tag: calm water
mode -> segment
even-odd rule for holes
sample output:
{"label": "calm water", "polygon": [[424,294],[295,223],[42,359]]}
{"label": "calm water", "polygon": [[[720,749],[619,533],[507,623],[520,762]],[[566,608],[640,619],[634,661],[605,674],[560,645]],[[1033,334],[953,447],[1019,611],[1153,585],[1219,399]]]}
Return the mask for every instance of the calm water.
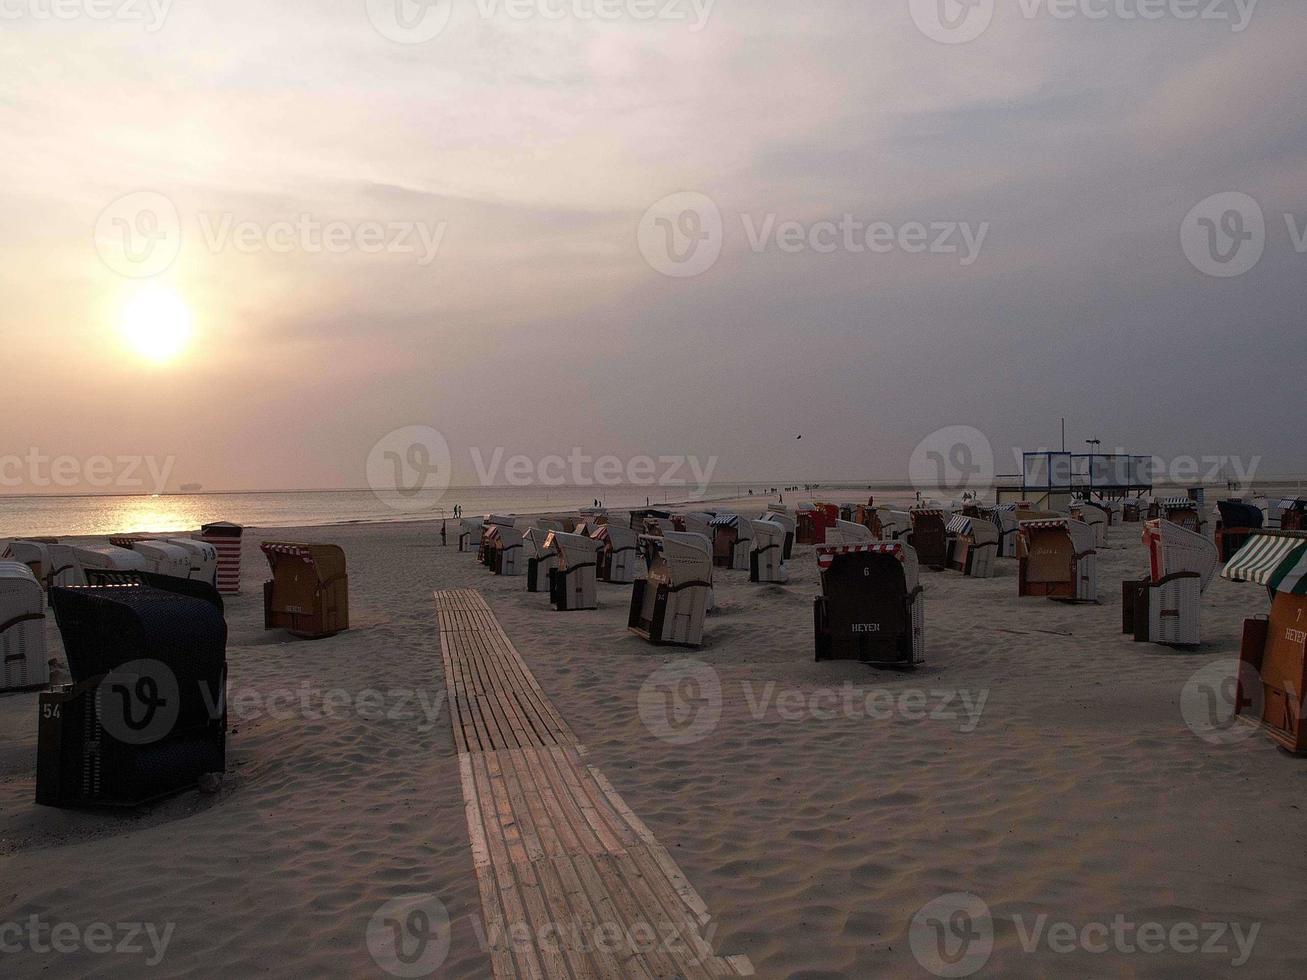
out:
{"label": "calm water", "polygon": [[[450,517],[455,503],[470,517],[492,512],[524,514],[564,511],[592,505],[597,494],[594,487],[512,488],[470,487],[449,489],[437,508],[413,512],[397,512],[369,491],[308,491],[150,496],[0,497],[0,539],[22,536],[99,535],[136,532],[188,532],[207,522],[223,520],[253,527],[285,527],[350,523],[375,523]],[[679,503],[690,501],[691,488],[656,488],[629,486],[601,488],[603,504],[616,510]],[[883,482],[874,484],[826,483],[812,493],[798,491],[785,494],[787,502],[821,497],[824,491],[874,491],[880,501],[889,502],[910,497],[910,486]],[[762,500],[775,500],[769,491],[786,483],[713,484],[699,500],[706,501],[747,496],[751,491]],[[1302,481],[1274,479],[1260,482],[1256,491],[1274,495],[1296,491]],[[1209,503],[1223,495],[1224,488],[1208,487]]]}
{"label": "calm water", "polygon": [[[204,523],[223,520],[254,527],[283,527],[347,523],[373,523],[450,517],[455,504],[461,505],[466,516],[477,516],[491,512],[523,514],[570,510],[594,504],[596,487],[450,488],[438,508],[405,513],[391,508],[370,491],[323,491],[146,496],[0,497],[0,539],[20,536],[99,535],[136,532],[192,531]],[[607,487],[600,488],[603,505],[618,509],[688,501],[690,488]],[[750,490],[764,497],[773,484],[732,484],[711,486],[703,499],[721,499],[749,494]]]}

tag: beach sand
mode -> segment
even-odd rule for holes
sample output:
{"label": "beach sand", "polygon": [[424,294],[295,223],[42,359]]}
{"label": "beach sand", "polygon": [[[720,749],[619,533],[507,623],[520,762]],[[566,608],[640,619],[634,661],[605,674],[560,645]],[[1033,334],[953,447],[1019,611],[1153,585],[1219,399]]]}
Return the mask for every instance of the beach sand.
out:
{"label": "beach sand", "polygon": [[[600,585],[600,611],[557,614],[519,578],[496,578],[456,549],[452,522],[449,547],[440,548],[438,523],[247,531],[241,597],[228,599],[231,727],[227,777],[219,795],[187,794],[124,814],[35,807],[36,695],[0,695],[0,923],[108,924],[120,939],[134,922],[170,938],[151,976],[382,975],[364,941],[370,917],[387,901],[420,892],[438,897],[453,922],[450,950],[437,976],[486,977],[491,970],[476,933],[480,910],[433,618],[432,589],[479,588],[545,691],[610,781],[678,862],[708,904],[716,950],[748,955],[760,977],[929,977],[914,956],[908,927],[918,909],[949,892],[977,895],[993,915],[994,950],[977,976],[1227,977],[1239,952],[1228,924],[1218,952],[1053,952],[1045,932],[1034,953],[1022,948],[1023,931],[1057,923],[1190,924],[1209,947],[1219,922],[1259,930],[1244,973],[1262,978],[1307,976],[1306,762],[1281,753],[1261,734],[1216,745],[1194,734],[1181,714],[1181,690],[1199,668],[1236,658],[1243,617],[1267,611],[1265,590],[1216,579],[1203,600],[1203,648],[1190,653],[1132,642],[1120,632],[1120,580],[1141,575],[1147,563],[1137,524],[1113,527],[1099,566],[1102,605],[1072,605],[1016,597],[1016,561],[1002,560],[992,581],[924,571],[927,664],[910,674],[813,661],[812,600],[819,586],[812,548],[797,548],[788,586],[749,585],[746,573],[719,573],[701,651],[652,647],[625,630],[629,587]],[[262,630],[263,538],[340,543],[349,557],[352,630],[314,643]],[[688,659],[710,666],[721,684],[721,719],[694,744],[673,744],[651,732],[647,680],[656,669]],[[0,953],[5,977],[139,976],[155,956],[143,932],[144,953],[40,952],[0,931],[20,951]]]}

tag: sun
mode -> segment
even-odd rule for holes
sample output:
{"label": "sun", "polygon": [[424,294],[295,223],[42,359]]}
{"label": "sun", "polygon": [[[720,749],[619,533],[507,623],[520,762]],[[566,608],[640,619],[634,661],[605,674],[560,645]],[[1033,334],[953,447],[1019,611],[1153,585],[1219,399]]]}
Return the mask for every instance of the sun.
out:
{"label": "sun", "polygon": [[168,363],[180,355],[189,343],[193,327],[192,313],[179,295],[171,289],[157,285],[149,285],[133,297],[124,309],[122,319],[122,332],[129,345],[144,358],[158,364]]}

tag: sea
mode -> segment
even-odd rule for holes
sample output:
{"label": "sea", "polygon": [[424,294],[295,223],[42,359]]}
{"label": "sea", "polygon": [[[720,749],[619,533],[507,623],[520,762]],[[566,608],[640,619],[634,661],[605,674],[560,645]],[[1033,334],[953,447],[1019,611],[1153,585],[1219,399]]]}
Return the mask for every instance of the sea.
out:
{"label": "sea", "polygon": [[[370,490],[318,490],[146,495],[0,496],[0,540],[28,536],[97,536],[134,533],[190,532],[209,522],[228,521],[247,527],[267,528],[453,519],[455,505],[468,517],[494,513],[522,515],[567,512],[598,503],[615,510],[693,504],[755,496],[762,502],[821,499],[823,495],[874,494],[879,502],[898,504],[913,497],[913,488],[905,482],[826,482],[797,485],[789,481],[748,483],[714,483],[693,496],[691,488],[666,489],[646,486],[450,487],[436,506],[418,510],[397,510]],[[1257,488],[1241,495],[1294,495],[1304,484],[1300,478],[1259,481]],[[1208,503],[1226,495],[1227,487],[1207,487]]]}
{"label": "sea", "polygon": [[[753,495],[769,502],[786,493],[787,483],[738,483],[708,485],[702,494],[691,496],[692,488],[666,489],[646,486],[565,487],[450,487],[436,507],[399,511],[370,490],[328,490],[140,495],[114,495],[0,496],[0,539],[29,536],[94,536],[135,533],[190,532],[209,522],[226,521],[249,527],[267,528],[452,519],[456,504],[467,517],[490,513],[537,514],[571,511],[598,503],[617,510],[722,500]],[[827,489],[862,488],[863,484],[824,484]],[[796,499],[807,499],[816,488],[798,490]]]}

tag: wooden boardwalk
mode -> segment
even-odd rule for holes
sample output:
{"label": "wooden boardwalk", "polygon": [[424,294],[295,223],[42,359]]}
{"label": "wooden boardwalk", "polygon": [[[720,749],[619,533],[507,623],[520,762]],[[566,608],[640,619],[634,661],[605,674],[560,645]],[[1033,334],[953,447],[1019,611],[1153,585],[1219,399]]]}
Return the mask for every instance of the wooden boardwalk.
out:
{"label": "wooden boardwalk", "polygon": [[587,764],[585,751],[542,690],[477,591],[453,590],[436,593],[440,638],[470,839],[482,904],[486,943],[496,978],[700,978],[753,974],[747,956],[717,956],[703,933],[710,923],[706,905],[666,851],[598,769]]}

